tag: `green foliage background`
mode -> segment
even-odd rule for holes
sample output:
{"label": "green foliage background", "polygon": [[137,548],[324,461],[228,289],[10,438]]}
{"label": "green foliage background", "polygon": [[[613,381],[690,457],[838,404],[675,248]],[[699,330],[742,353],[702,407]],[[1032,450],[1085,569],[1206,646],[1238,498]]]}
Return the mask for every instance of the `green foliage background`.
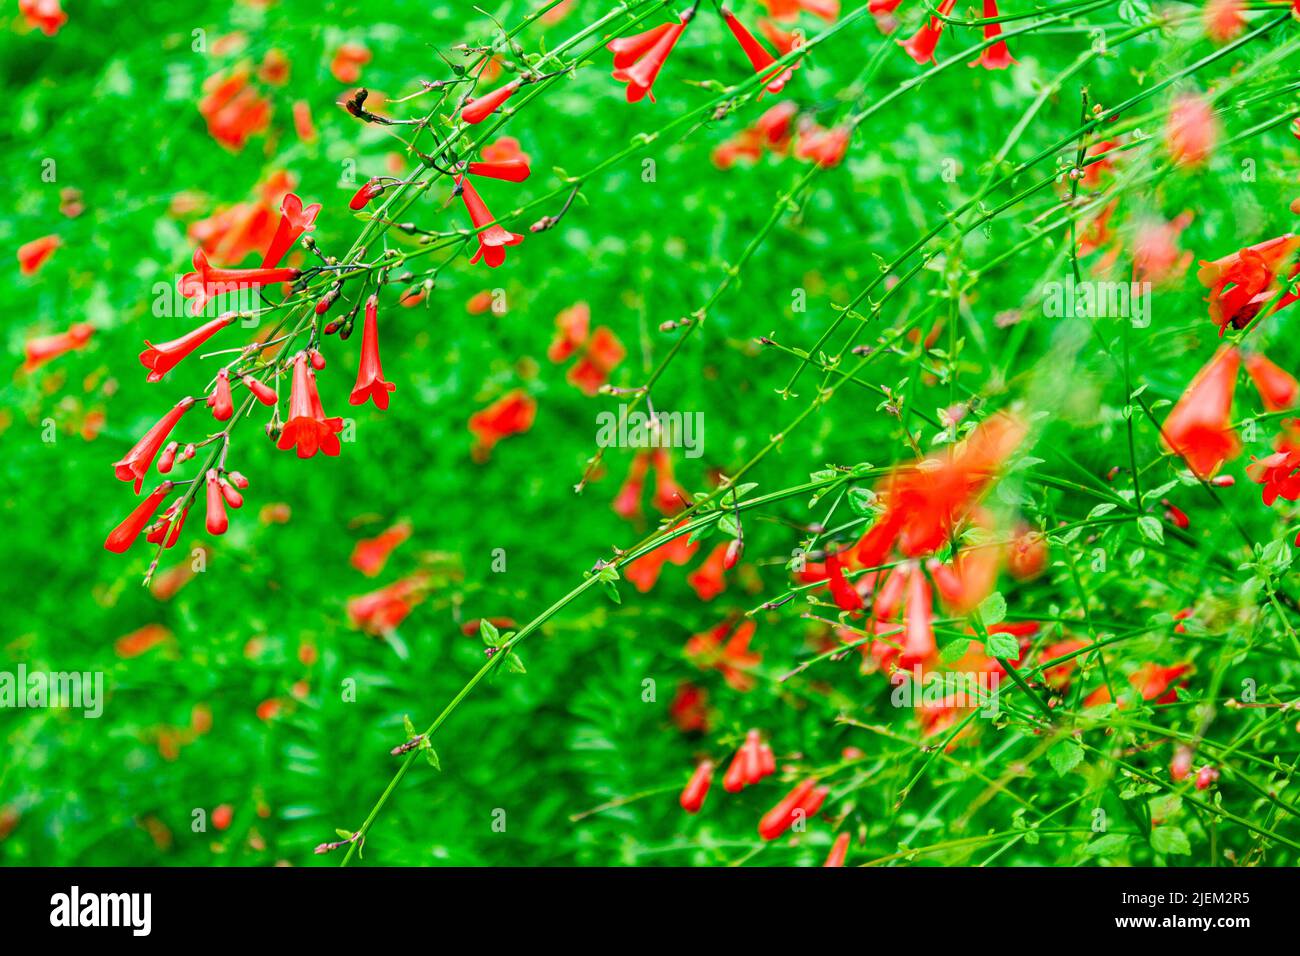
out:
{"label": "green foliage background", "polygon": [[[363,42],[374,54],[363,83],[396,97],[446,73],[434,50],[492,39],[492,24],[464,2],[240,3],[66,0],[70,21],[57,37],[0,31],[0,69],[9,118],[3,127],[5,351],[16,369],[26,339],[89,320],[98,330],[90,347],[4,384],[0,665],[105,672],[111,696],[99,721],[62,711],[0,711],[0,804],[18,816],[0,851],[4,864],[331,864],[311,848],[359,825],[393,773],[405,714],[423,728],[483,662],[483,648],[459,624],[489,614],[529,621],[572,587],[597,559],[642,537],[609,508],[631,454],[611,452],[603,480],[572,493],[593,448],[596,412],[618,400],[583,397],[544,356],[558,311],[580,300],[629,347],[613,384],[637,386],[673,342],[657,328],[699,307],[806,166],[776,155],[722,173],[709,151],[760,113],[755,103],[659,142],[593,179],[559,228],[527,239],[498,271],[461,262],[442,274],[426,308],[380,307],[386,373],[398,385],[389,411],[344,409],[359,340],[329,343],[321,390],[327,411],[355,416],[358,435],[338,459],[299,460],[270,447],[252,422],[237,435],[231,461],[253,482],[227,536],[209,543],[208,569],[165,603],[137,585],[153,549],[110,556],[101,541],[132,503],[108,466],[178,397],[207,379],[198,362],[151,386],[135,360],[143,339],[178,335],[181,322],[152,316],[152,286],[186,271],[192,247],[169,204],[182,190],[202,193],[203,211],[248,198],[272,170],[291,170],[304,200],[325,203],[315,235],[325,250],[341,254],[359,229],[341,169],[376,175],[398,143],[335,106],[347,90],[327,70],[339,42]],[[830,810],[856,837],[850,863],[938,847],[895,862],[979,862],[1005,844],[999,863],[1296,863],[1296,850],[1170,797],[1189,788],[1138,784],[1097,757],[1060,777],[1030,734],[991,726],[942,760],[917,747],[913,716],[889,707],[887,681],[858,673],[856,654],[779,684],[776,679],[812,649],[803,602],[760,617],[761,686],[741,696],[685,659],[686,638],[784,591],[798,531],[779,521],[746,522],[746,569],[714,603],[701,603],[672,566],[651,595],[584,596],[522,647],[527,675],[498,674],[464,703],[435,738],[442,772],[418,763],[391,798],[364,848],[366,864],[820,864],[834,835],[828,822],[763,849],[753,823],[786,789],[774,779],[734,797],[715,789],[698,818],[681,813],[675,795],[700,753],[724,760],[749,726],[762,727],[786,762],[830,767],[847,745],[866,752]],[[797,359],[756,342],[758,335],[807,350],[843,303],[980,184],[987,163],[1032,100],[1095,41],[1162,13],[1176,22],[1125,44],[1060,85],[1012,148],[1008,161],[1028,159],[1078,126],[1082,84],[1094,103],[1115,104],[1213,51],[1193,4],[1155,11],[1119,3],[1013,43],[1014,70],[945,69],[860,127],[843,167],[823,174],[776,227],[655,388],[656,407],[705,413],[705,457],[677,465],[690,490],[709,490],[707,468],[733,473],[814,396],[819,375],[805,374],[795,399],[779,394]],[[967,235],[960,252],[936,242],[937,259],[858,332],[864,344],[927,308],[953,316],[938,358],[907,343],[864,377],[908,396],[903,419],[881,412],[879,394],[846,386],[747,477],[770,492],[828,466],[907,459],[904,426],[927,446],[936,432],[910,411],[933,413],[963,391],[925,374],[959,351],[960,381],[995,406],[1048,393],[1054,406],[1032,451],[1043,474],[1100,476],[1127,459],[1124,379],[1095,342],[1059,365],[1062,331],[1037,305],[1039,289],[1068,271],[1065,231],[1047,233],[954,300],[949,285],[1033,233],[1033,219],[1056,201],[1045,195]],[[1198,664],[1188,702],[1135,717],[1188,732],[1212,671],[1230,691],[1249,677],[1268,700],[1295,696],[1296,658],[1277,619],[1256,610],[1278,567],[1225,577],[1211,559],[1249,560],[1232,523],[1261,545],[1288,533],[1237,465],[1225,508],[1208,507],[1191,487],[1171,493],[1194,517],[1192,549],[1143,540],[1133,522],[1104,527],[1033,584],[999,584],[1017,615],[1083,621],[1084,604],[1110,630],[1213,601],[1212,624],[1183,636],[1164,628],[1121,646],[1107,662],[1122,673],[1148,658]],[[712,96],[699,82],[739,83],[749,70],[707,3],[658,81],[658,104],[626,105],[604,57],[552,89],[506,127],[533,158],[533,178],[480,190],[498,214],[560,185],[552,166],[575,174]],[[1209,259],[1292,228],[1298,145],[1283,125],[1219,149],[1203,172],[1170,174],[1124,192],[1121,223],[1195,210],[1181,246]],[[1294,815],[1255,791],[1286,789],[1298,753],[1294,726],[1265,711],[1223,714],[1214,730],[1239,743],[1218,795],[1235,817],[1300,841]],[[1192,275],[1155,295],[1152,327],[1132,333],[1134,381],[1153,399],[1174,399],[1212,351],[1216,333]],[[820,47],[786,91],[828,125],[860,93],[871,103],[921,71],[894,46],[862,89],[863,68],[884,39],[868,16]],[[205,77],[275,46],[292,61],[289,84],[273,90],[273,133],[232,154],[211,140],[194,105]],[[1150,163],[1172,91],[1212,87],[1246,66],[1271,90],[1297,66],[1297,28],[1290,23],[1143,105],[1155,114],[1132,168]],[[433,560],[452,571],[387,642],[348,628],[344,602]],[[469,414],[516,385],[537,397],[537,424],[478,466],[470,460]],[[1037,520],[1083,518],[1097,500],[1032,483],[998,507]],[[374,582],[348,566],[354,543],[404,516],[415,530]],[[710,735],[690,738],[671,725],[667,704],[685,679],[707,687],[717,716]],[[155,745],[158,727],[186,726],[196,703],[211,706],[214,728],[168,761]],[[1116,726],[1130,759],[1165,781],[1169,747],[1162,735]],[[549,48],[609,8],[599,0],[580,0],[565,20],[523,34],[527,49]],[[1223,102],[1225,139],[1297,104],[1288,93],[1262,103]],[[54,231],[64,245],[36,277],[19,277],[12,249]],[[113,641],[150,622],[166,625],[175,640],[135,659],[119,659]],[[1190,836],[1190,856],[1150,841],[1151,799]],[[246,50],[225,59],[191,51],[194,31],[247,33]],[[412,215],[431,229],[465,218],[440,184]],[[1294,370],[1300,357],[1283,315],[1263,331],[1273,360]],[[1175,475],[1145,421],[1137,435],[1152,487]],[[321,140],[300,145],[288,119],[293,99],[311,103]],[[1127,837],[1088,851],[1090,812],[1100,806]],[[311,693],[269,722],[255,708],[305,678]],[[233,805],[230,830],[192,833],[192,812]],[[1049,814],[1046,833],[963,846],[962,839],[1018,829]],[[468,315],[467,298],[504,288],[507,312]],[[978,30],[953,27],[943,36],[940,58],[976,43]],[[81,189],[87,211],[74,220],[58,214],[60,188]],[[825,517],[799,497],[772,513],[804,524]],[[94,409],[107,415],[103,432],[86,442],[79,424]],[[259,507],[287,502],[287,525],[259,523]],[[838,715],[890,728],[886,736],[836,722]],[[528,7],[507,2],[491,12],[513,24]],[[899,10],[907,37],[923,12],[909,3]],[[896,812],[898,789],[921,770],[918,788]],[[1092,547],[1110,554],[1109,571],[1089,570]],[[310,670],[296,656],[304,641],[321,652]],[[1006,329],[993,317],[1023,307],[1023,321]],[[494,548],[506,549],[508,572],[491,573]],[[359,684],[356,703],[339,699],[344,679]],[[44,159],[57,161],[57,183],[41,181]],[[740,0],[737,11],[752,23],[762,7]],[[491,828],[495,808],[509,814],[504,835]],[[1252,28],[1280,12],[1259,3]],[[1099,332],[1118,344],[1122,321]]]}

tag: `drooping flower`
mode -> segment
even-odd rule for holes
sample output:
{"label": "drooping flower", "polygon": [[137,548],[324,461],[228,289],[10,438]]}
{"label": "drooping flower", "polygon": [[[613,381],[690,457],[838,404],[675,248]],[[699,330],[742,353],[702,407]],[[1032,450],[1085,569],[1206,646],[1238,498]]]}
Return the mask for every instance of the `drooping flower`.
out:
{"label": "drooping flower", "polygon": [[679,684],[669,708],[670,717],[677,728],[684,733],[708,732],[710,724],[707,691],[688,681]]}
{"label": "drooping flower", "polygon": [[579,302],[574,305],[564,309],[556,315],[556,335],[548,348],[547,357],[551,362],[560,363],[570,357],[588,338],[590,321],[590,309],[587,303]]}
{"label": "drooping flower", "polygon": [[68,352],[82,348],[88,343],[95,330],[91,323],[74,323],[67,331],[48,336],[39,337],[28,340],[24,345],[25,359],[22,372],[30,372],[44,364]]}
{"label": "drooping flower", "polygon": [[357,379],[350,396],[350,405],[361,405],[371,399],[379,410],[386,410],[389,403],[389,394],[395,390],[395,384],[384,380],[379,352],[377,326],[377,296],[373,294],[366,300],[360,358]]}
{"label": "drooping flower", "polygon": [[105,549],[115,553],[125,553],[150,521],[158,508],[174,486],[171,481],[164,481],[136,506],[132,511],[108,536],[105,542]]}
{"label": "drooping flower", "polygon": [[726,590],[725,571],[725,561],[728,545],[719,543],[706,558],[687,578],[687,582],[702,601],[710,601]]}
{"label": "drooping flower", "polygon": [[1148,222],[1139,227],[1133,245],[1134,280],[1158,285],[1179,280],[1186,271],[1193,258],[1191,251],[1179,251],[1178,239],[1182,232],[1192,222],[1192,213],[1184,212],[1169,222]]}
{"label": "drooping flower", "polygon": [[492,268],[500,266],[506,259],[505,247],[520,244],[525,239],[522,235],[509,232],[501,225],[495,222],[495,217],[491,214],[473,186],[463,175],[457,175],[456,182],[478,236],[479,244],[478,249],[470,260],[471,265],[482,259]]}
{"label": "drooping flower", "polygon": [[842,610],[851,611],[860,610],[863,606],[862,597],[854,587],[848,581],[844,574],[841,554],[837,552],[827,552],[825,566],[830,593],[835,604]]}
{"label": "drooping flower", "polygon": [[750,32],[725,5],[720,11],[728,27],[749,60],[756,74],[766,74],[763,88],[759,94],[760,99],[764,91],[774,93],[780,92],[793,75],[794,70],[798,68],[798,63],[774,75],[769,71],[776,59]]}
{"label": "drooping flower", "polygon": [[521,149],[519,141],[515,137],[509,136],[503,136],[482,147],[480,154],[481,161],[488,163],[498,163],[516,161],[520,161],[527,165],[531,162],[530,156]]}
{"label": "drooping flower", "polygon": [[206,405],[212,409],[214,418],[219,421],[227,421],[233,414],[233,403],[227,369],[223,368],[218,372],[213,392],[206,398]]}
{"label": "drooping flower", "polygon": [[343,430],[342,418],[329,418],[325,416],[315,382],[315,372],[310,366],[310,359],[305,350],[295,358],[288,419],[283,426],[277,445],[281,451],[296,447],[298,458],[311,458],[320,450],[328,456],[339,456],[341,449],[337,434]]}
{"label": "drooping flower", "polygon": [[281,202],[279,219],[276,230],[263,258],[262,268],[269,269],[277,267],[284,256],[303,234],[314,230],[316,218],[322,207],[317,203],[304,207],[300,198],[295,193],[287,193]]}
{"label": "drooping flower", "polygon": [[646,554],[630,562],[622,569],[623,577],[641,593],[646,593],[652,589],[657,582],[665,562],[680,566],[688,563],[698,549],[698,542],[692,542],[689,535],[681,534]]}
{"label": "drooping flower", "polygon": [[682,14],[678,22],[671,24],[656,37],[651,45],[642,51],[630,66],[619,66],[619,51],[615,49],[616,57],[613,78],[618,82],[627,84],[626,98],[628,102],[637,102],[649,95],[651,103],[655,102],[652,87],[667,58],[693,16],[693,9]]}
{"label": "drooping flower", "polygon": [[[1004,39],[999,41],[981,50],[979,58],[968,65],[973,66],[979,65],[988,70],[999,70],[1006,69],[1018,62],[1012,57]],[[983,19],[990,19],[999,17],[996,0],[983,0]],[[998,36],[1002,33],[1001,23],[991,22],[984,25],[984,36],[985,42]]]}
{"label": "drooping flower", "polygon": [[761,655],[751,650],[749,646],[756,628],[756,623],[751,619],[746,619],[737,624],[730,620],[725,620],[708,631],[692,636],[685,645],[686,656],[700,669],[715,669],[720,671],[727,684],[737,691],[746,692],[755,687],[755,679],[751,673],[761,662]]}
{"label": "drooping flower", "polygon": [[121,459],[113,464],[116,476],[119,480],[134,482],[134,490],[139,493],[143,480],[159,450],[181,418],[195,403],[193,397],[186,397],[180,401],[146,432],[131,450]]}
{"label": "drooping flower", "polygon": [[610,41],[605,47],[614,54],[613,65],[616,69],[628,68],[652,49],[665,34],[677,25],[672,23],[665,23],[640,33],[616,38]]}
{"label": "drooping flower", "polygon": [[645,478],[649,468],[651,457],[648,452],[639,452],[634,455],[626,477],[612,503],[612,509],[621,517],[629,521],[642,515],[641,502],[644,490]]}
{"label": "drooping flower", "polygon": [[998,413],[981,422],[958,448],[949,448],[943,457],[897,468],[879,489],[886,507],[859,543],[855,560],[863,567],[874,568],[883,564],[891,549],[897,547],[907,558],[932,553],[948,541],[956,524],[966,517],[996,476],[1002,464],[1024,437],[1026,428],[1018,418],[1006,413]]}
{"label": "drooping flower", "polygon": [[1166,146],[1175,165],[1182,167],[1195,167],[1203,164],[1213,150],[1217,139],[1217,126],[1211,106],[1206,100],[1195,94],[1184,94],[1175,101],[1168,118],[1165,133]]}
{"label": "drooping flower", "polygon": [[139,356],[140,363],[149,370],[147,381],[158,382],[171,370],[219,331],[234,322],[236,318],[235,313],[228,313],[210,320],[186,334],[172,340],[155,345],[146,339],[145,343],[147,347]]}
{"label": "drooping flower", "polygon": [[206,527],[209,533],[215,535],[223,535],[228,528],[228,519],[225,508],[226,501],[222,492],[219,473],[214,467],[208,470],[205,478],[206,486]]}
{"label": "drooping flower", "polygon": [[318,137],[310,106],[306,100],[296,100],[292,106],[292,113],[294,128],[299,140],[305,144],[315,143]]}
{"label": "drooping flower", "polygon": [[690,500],[686,491],[675,478],[671,455],[663,448],[656,448],[651,454],[651,459],[655,473],[655,491],[653,497],[653,505],[663,514],[671,517],[685,508]]}
{"label": "drooping flower", "polygon": [[361,43],[349,42],[340,45],[336,50],[330,65],[330,72],[340,83],[355,84],[361,77],[361,68],[370,62],[372,58],[370,51]]}
{"label": "drooping flower", "polygon": [[61,245],[61,239],[56,235],[48,235],[23,244],[18,247],[17,254],[21,275],[32,275],[36,273]]}
{"label": "drooping flower", "polygon": [[626,354],[624,347],[610,328],[602,326],[597,328],[586,342],[582,353],[566,373],[566,380],[590,397],[595,396],[608,380],[610,372],[622,361]]}
{"label": "drooping flower", "polygon": [[60,0],[19,0],[19,10],[28,25],[33,28],[38,29],[47,36],[54,36],[67,20],[67,14],[61,9]]}
{"label": "drooping flower", "polygon": [[[1175,683],[1191,670],[1191,664],[1185,663],[1168,666],[1163,666],[1150,661],[1139,666],[1129,677],[1129,683],[1139,694],[1144,701],[1166,704],[1177,702]],[[1112,698],[1108,687],[1102,686],[1087,697],[1084,702],[1085,708],[1111,702]]]}
{"label": "drooping flower", "polygon": [[687,813],[696,814],[702,807],[711,785],[714,766],[711,761],[705,760],[697,765],[681,794],[679,800],[681,806]]}
{"label": "drooping flower", "polygon": [[416,573],[369,593],[351,598],[344,607],[351,626],[370,634],[379,635],[393,630],[403,622],[428,593],[429,585],[428,574]]}
{"label": "drooping flower", "polygon": [[184,298],[191,299],[190,310],[193,315],[199,314],[209,300],[230,292],[297,279],[301,272],[294,268],[264,268],[243,269],[219,268],[211,266],[203,249],[199,246],[194,253],[192,263],[195,271],[187,273],[178,280],[178,289]]}
{"label": "drooping flower", "polygon": [[515,389],[470,417],[468,426],[475,439],[472,455],[476,462],[486,461],[495,445],[504,438],[528,431],[532,426],[536,413],[536,401],[521,389]]}
{"label": "drooping flower", "polygon": [[1203,479],[1211,477],[1225,461],[1235,457],[1241,450],[1240,442],[1231,426],[1231,408],[1240,361],[1240,351],[1234,347],[1221,348],[1197,374],[1165,421],[1161,431],[1162,444],[1170,451],[1181,456],[1194,473]]}
{"label": "drooping flower", "polygon": [[461,120],[467,124],[475,125],[481,122],[498,109],[522,86],[520,80],[514,80],[492,91],[481,96],[466,99],[460,115]]}
{"label": "drooping flower", "polygon": [[795,147],[795,158],[809,160],[825,168],[832,168],[840,164],[847,150],[850,141],[851,131],[846,125],[826,130],[813,123],[800,128]]}
{"label": "drooping flower", "polygon": [[204,118],[209,132],[221,146],[237,152],[243,149],[249,138],[268,129],[271,113],[271,103],[249,82],[248,69],[242,66],[227,76],[213,75],[204,85],[205,94],[198,104],[199,111]]}
{"label": "drooping flower", "polygon": [[363,539],[357,542],[353,550],[350,560],[351,565],[367,577],[376,577],[382,570],[393,550],[410,537],[411,529],[409,522],[399,522],[373,538]]}
{"label": "drooping flower", "polygon": [[244,385],[263,405],[270,406],[277,404],[278,398],[276,392],[259,380],[250,375],[244,375],[241,380]]}
{"label": "drooping flower", "polygon": [[[915,62],[922,65],[934,61],[934,52],[947,22],[933,15],[912,37],[905,41],[901,40],[897,41]],[[940,15],[945,17],[951,14],[957,0],[941,0],[937,10]]]}
{"label": "drooping flower", "polygon": [[1260,396],[1266,411],[1279,412],[1293,407],[1300,392],[1300,383],[1289,373],[1278,366],[1261,353],[1251,353],[1245,356],[1245,367]]}

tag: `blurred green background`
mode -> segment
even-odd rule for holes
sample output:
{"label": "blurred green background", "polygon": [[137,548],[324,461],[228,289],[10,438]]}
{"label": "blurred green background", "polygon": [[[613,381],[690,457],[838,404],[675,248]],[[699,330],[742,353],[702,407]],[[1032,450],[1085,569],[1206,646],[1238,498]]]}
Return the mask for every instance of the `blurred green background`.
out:
{"label": "blurred green background", "polygon": [[[394,771],[404,714],[423,729],[483,662],[483,645],[460,625],[486,615],[530,621],[596,562],[654,527],[622,520],[610,507],[632,455],[612,449],[603,478],[573,494],[595,442],[595,414],[618,399],[584,397],[545,356],[559,311],[581,301],[628,349],[611,382],[636,387],[673,343],[658,327],[699,307],[806,166],[778,154],[722,172],[709,154],[757,116],[770,100],[657,142],[593,179],[560,226],[512,248],[502,269],[455,263],[423,306],[403,309],[389,291],[380,310],[385,372],[397,387],[387,413],[346,405],[359,341],[328,341],[320,388],[327,412],[356,418],[356,437],[336,460],[277,453],[252,422],[237,434],[230,462],[252,482],[226,536],[211,541],[196,514],[161,575],[206,546],[206,568],[165,601],[139,584],[153,548],[111,556],[101,542],[133,503],[109,467],[178,396],[201,389],[210,371],[193,359],[161,384],[147,386],[136,358],[144,339],[170,339],[193,321],[153,316],[152,288],[189,269],[190,223],[251,197],[274,171],[291,172],[303,199],[325,204],[314,235],[324,250],[342,255],[361,226],[346,201],[402,144],[337,106],[349,89],[328,68],[341,42],[363,43],[372,53],[361,82],[394,98],[448,73],[435,51],[491,39],[492,23],[464,2],[64,2],[70,20],[54,38],[25,30],[7,3],[0,58],[8,120],[2,128],[5,351],[15,372],[3,382],[0,665],[105,672],[110,696],[101,720],[61,710],[0,712],[0,860],[7,864],[335,864],[311,848],[359,825]],[[841,712],[915,736],[914,720],[887,707],[888,684],[846,660],[784,685],[772,680],[817,646],[824,630],[792,609],[759,617],[765,679],[742,695],[684,657],[686,638],[785,590],[797,523],[822,519],[797,498],[746,524],[746,561],[720,598],[702,603],[672,566],[649,596],[624,587],[620,606],[590,594],[522,646],[527,675],[497,674],[453,715],[435,740],[442,771],[417,763],[388,804],[364,849],[367,864],[715,864],[747,859],[760,847],[752,825],[785,789],[774,781],[729,798],[716,786],[698,819],[681,813],[675,796],[699,753],[722,759],[750,726],[763,727],[784,759],[830,765],[847,745],[867,751],[869,772],[839,806],[867,836],[857,861],[1011,826],[1016,809],[969,773],[989,739],[935,766],[903,813],[891,814],[894,791],[921,764],[914,748],[834,722]],[[876,114],[859,131],[842,167],[827,172],[777,226],[655,388],[656,407],[705,414],[705,456],[675,463],[688,490],[709,490],[714,469],[731,473],[783,428],[816,386],[808,374],[795,401],[778,394],[795,360],[755,342],[762,334],[806,350],[844,302],[982,181],[985,165],[1036,95],[1045,100],[1008,159],[1028,159],[1079,125],[1079,85],[1109,106],[1213,50],[1195,5],[1170,6],[1177,23],[1124,44],[1054,90],[1044,89],[1103,33],[1117,36],[1151,12],[1116,5],[1013,44],[1014,70],[948,69]],[[707,4],[663,71],[655,103],[627,104],[604,55],[520,113],[506,128],[533,158],[530,181],[479,186],[499,215],[561,184],[552,167],[577,173],[714,95],[698,84],[740,82],[749,69]],[[1122,227],[1195,209],[1181,246],[1209,259],[1289,228],[1299,145],[1283,126],[1219,150],[1205,171],[1175,174],[1124,194]],[[957,307],[963,382],[1000,405],[1039,387],[1054,329],[1035,303],[1043,279],[1064,276],[1060,232],[992,269]],[[908,456],[900,421],[879,411],[880,396],[847,388],[749,476],[766,492],[796,484],[827,464],[888,463]],[[784,93],[829,126],[858,95],[868,105],[920,71],[895,45],[863,88],[863,67],[886,38],[867,16],[822,45]],[[1123,390],[1108,359],[1085,352],[1067,380],[1045,369],[1064,406],[1035,456],[1065,450],[1099,475],[1124,459]],[[1213,347],[1200,289],[1190,275],[1157,294],[1155,321],[1135,347],[1137,373],[1155,396],[1174,399]],[[291,64],[285,85],[260,85],[274,106],[269,130],[235,153],[214,142],[195,106],[206,78],[274,49]],[[1131,620],[1189,605],[1204,585],[1195,562],[1154,552],[1141,568],[1081,573],[1106,620]],[[434,588],[387,640],[350,628],[345,601],[424,568]],[[500,443],[486,464],[472,462],[468,416],[516,386],[537,398],[534,428]],[[967,236],[958,267],[966,271],[1025,238],[1054,197],[1047,195]],[[949,403],[949,386],[927,379],[911,344],[871,368],[871,383],[906,390],[929,413]],[[1042,810],[1096,790],[1066,817],[1115,800],[1109,777],[1058,778],[1037,761],[1046,781],[1013,783]],[[1074,614],[1081,605],[1065,567],[1031,585],[1001,584],[1022,614]],[[943,259],[911,282],[861,340],[931,307],[948,311]],[[97,329],[88,347],[20,375],[24,343],[86,320]],[[405,518],[414,530],[373,580],[349,566],[354,545]],[[609,8],[583,0],[519,37],[528,50],[548,49]],[[693,736],[674,727],[668,705],[686,680],[709,693],[713,730]],[[1249,832],[1189,819],[1198,864],[1255,846]],[[756,863],[820,864],[834,831],[815,825],[805,837],[764,848]],[[1296,42],[1293,25],[1176,88],[1205,87]],[[1019,842],[999,862],[1082,862],[1081,835]],[[1241,477],[1234,506],[1258,540],[1270,540],[1278,520]],[[19,276],[12,249],[49,233],[63,244],[35,276]],[[430,229],[464,217],[441,184],[408,217]],[[1296,663],[1268,655],[1242,663],[1246,671],[1285,688]],[[1085,514],[1090,506],[1041,495],[1019,505],[1027,516]],[[118,639],[154,624],[168,637],[142,655],[123,656]],[[1226,139],[1295,96],[1225,114]],[[309,103],[320,139],[304,145],[293,132],[291,103]],[[234,809],[229,828],[194,832],[194,810]],[[1151,862],[1154,852],[1141,839],[1110,854],[1116,862]],[[501,288],[507,310],[471,314],[467,301]],[[977,30],[950,28],[940,56],[977,43]],[[1279,333],[1269,355],[1292,369],[1300,349]],[[1095,546],[1132,553],[1133,532],[1122,529]],[[491,3],[491,13],[514,24],[529,5]],[[1253,820],[1270,811],[1245,792],[1235,810]],[[1227,521],[1210,516],[1193,531],[1212,543]],[[85,208],[75,219],[59,212],[69,187]],[[645,794],[623,806],[571,820],[602,803]],[[258,512],[281,502],[290,518],[267,523]],[[811,37],[826,25],[805,13],[797,23]],[[763,6],[737,0],[738,13],[752,23]],[[908,427],[928,444],[935,430],[909,417]],[[1262,79],[1283,75],[1285,63],[1265,62]],[[904,37],[922,14],[903,6]],[[505,834],[491,827],[498,807],[509,815]],[[496,548],[508,556],[505,574],[491,570]],[[966,863],[964,852],[920,859]],[[1142,459],[1159,454],[1148,431]],[[994,320],[1025,309],[1017,326]]]}

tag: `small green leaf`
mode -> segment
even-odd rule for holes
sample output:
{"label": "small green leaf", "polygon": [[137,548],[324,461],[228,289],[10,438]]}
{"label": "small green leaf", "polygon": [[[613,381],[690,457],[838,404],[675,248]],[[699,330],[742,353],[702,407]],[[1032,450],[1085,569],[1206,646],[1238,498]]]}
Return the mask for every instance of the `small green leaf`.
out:
{"label": "small green leaf", "polygon": [[514,673],[524,674],[526,671],[524,664],[518,654],[514,652],[508,652],[505,661],[505,665],[508,670]]}
{"label": "small green leaf", "polygon": [[1143,537],[1162,545],[1164,541],[1163,528],[1158,518],[1151,515],[1142,515],[1137,520],[1138,528]]}
{"label": "small green leaf", "polygon": [[1156,828],[1151,835],[1151,845],[1157,852],[1170,855],[1190,855],[1191,851],[1190,843],[1185,833],[1178,827],[1162,826]]}
{"label": "small green leaf", "polygon": [[942,650],[940,655],[942,663],[949,664],[954,663],[966,655],[972,642],[969,638],[957,638],[945,645]]}
{"label": "small green leaf", "polygon": [[988,635],[985,645],[985,653],[992,657],[1011,660],[1018,660],[1020,652],[1019,642],[1015,636],[1003,633],[993,633]]}
{"label": "small green leaf", "polygon": [[1058,742],[1049,749],[1047,755],[1048,761],[1059,777],[1063,777],[1082,762],[1084,755],[1082,748],[1072,739],[1066,739]]}
{"label": "small green leaf", "polygon": [[499,646],[501,642],[500,635],[497,629],[491,622],[485,618],[480,620],[479,627],[480,637],[487,646],[495,647]]}
{"label": "small green leaf", "polygon": [[1129,837],[1125,834],[1114,833],[1103,835],[1086,846],[1084,852],[1088,857],[1110,856],[1119,853],[1127,844]]}
{"label": "small green leaf", "polygon": [[436,752],[431,746],[422,748],[427,762],[437,770],[441,771],[440,761]]}
{"label": "small green leaf", "polygon": [[404,715],[404,731],[408,740],[414,738],[416,735],[416,731],[412,721],[409,715]]}
{"label": "small green leaf", "polygon": [[979,612],[981,620],[986,627],[1001,623],[1005,619],[1007,608],[1005,599],[1000,592],[993,592],[979,606]]}

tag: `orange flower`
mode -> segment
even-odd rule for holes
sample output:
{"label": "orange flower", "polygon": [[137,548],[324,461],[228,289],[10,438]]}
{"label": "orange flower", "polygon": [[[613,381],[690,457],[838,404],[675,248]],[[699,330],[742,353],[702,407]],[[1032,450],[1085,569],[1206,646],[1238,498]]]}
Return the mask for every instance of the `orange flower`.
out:
{"label": "orange flower", "polygon": [[1260,353],[1251,353],[1246,356],[1245,361],[1246,370],[1258,391],[1265,408],[1268,412],[1279,412],[1293,407],[1296,403],[1297,394],[1300,390],[1300,385],[1294,377]]}
{"label": "orange flower", "polygon": [[411,533],[411,525],[406,522],[401,522],[382,532],[376,537],[358,541],[353,550],[350,561],[352,566],[368,577],[374,577],[378,575],[386,563],[392,551],[399,545],[408,539]]}
{"label": "orange flower", "polygon": [[370,52],[364,45],[357,43],[344,43],[338,47],[330,64],[330,72],[340,83],[351,84],[355,83],[361,78],[361,68],[370,62],[372,57]]}
{"label": "orange flower", "polygon": [[715,669],[721,672],[725,681],[734,689],[743,692],[751,690],[755,685],[755,679],[749,672],[761,663],[761,655],[749,648],[756,626],[754,620],[746,619],[733,628],[732,621],[724,621],[710,630],[693,636],[686,642],[685,653],[700,669]]}
{"label": "orange flower", "polygon": [[487,460],[495,444],[507,437],[528,431],[532,427],[536,412],[536,401],[521,389],[515,389],[470,417],[469,428],[476,440],[472,453],[474,460],[480,463]]}
{"label": "orange flower", "polygon": [[1203,164],[1214,148],[1217,138],[1217,126],[1212,109],[1207,101],[1195,94],[1185,94],[1176,100],[1167,120],[1166,131],[1166,146],[1175,165],[1186,167],[1194,167]]}
{"label": "orange flower", "polygon": [[25,345],[25,360],[21,371],[29,372],[48,362],[70,351],[81,349],[88,343],[95,330],[90,323],[75,323],[67,331],[48,336],[29,339]]}

